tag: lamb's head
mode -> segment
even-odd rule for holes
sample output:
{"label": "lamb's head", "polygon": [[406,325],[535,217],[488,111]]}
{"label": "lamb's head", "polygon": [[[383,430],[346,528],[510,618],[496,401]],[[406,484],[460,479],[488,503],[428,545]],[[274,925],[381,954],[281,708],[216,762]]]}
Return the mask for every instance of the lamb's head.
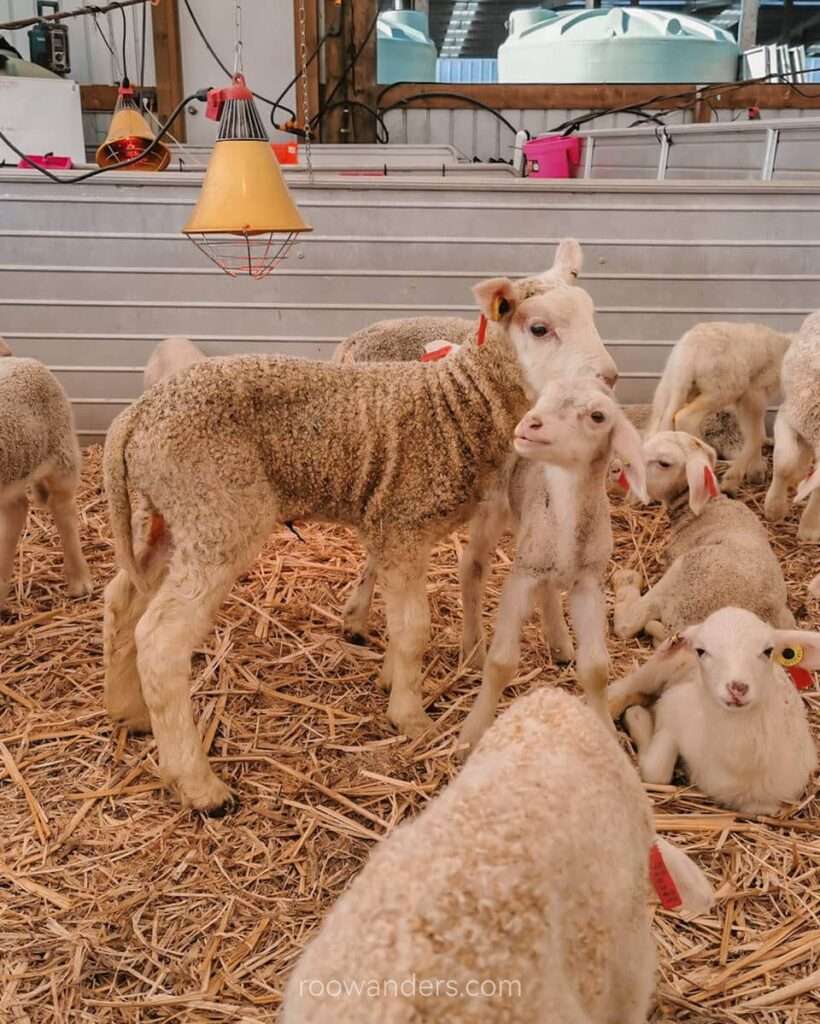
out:
{"label": "lamb's head", "polygon": [[785,667],[797,664],[808,670],[820,667],[820,633],[794,630],[779,630],[764,622],[748,610],[728,606],[715,612],[700,624],[688,628],[682,633],[683,641],[696,654],[701,680],[709,697],[720,708],[735,711],[741,709],[747,710],[760,705],[768,696],[777,694],[775,683]]}
{"label": "lamb's head", "polygon": [[695,514],[699,516],[710,497],[718,496],[719,490],[714,471],[716,454],[713,448],[698,438],[680,431],[663,431],[654,435],[644,443],[643,448],[647,474],[647,490],[651,499],[669,503],[688,490],[690,507]]}
{"label": "lamb's head", "polygon": [[10,356],[14,355],[11,349],[6,342],[5,339],[0,336],[0,357]]}
{"label": "lamb's head", "polygon": [[617,367],[604,347],[594,321],[594,306],[588,294],[571,283],[580,269],[580,248],[577,242],[567,241],[560,244],[554,265],[542,275],[515,281],[505,278],[495,278],[479,283],[473,290],[482,313],[490,320],[496,321],[506,333],[517,355],[526,389],[534,399],[549,380],[561,376],[596,375],[613,387],[617,379]]}
{"label": "lamb's head", "polygon": [[612,395],[610,389],[600,381],[592,377],[558,378],[548,383],[535,405],[522,419],[516,428],[514,446],[517,454],[532,460],[567,467],[586,467],[596,462],[608,464],[611,458],[618,457],[631,488],[643,501],[647,501],[645,468],[640,436]]}

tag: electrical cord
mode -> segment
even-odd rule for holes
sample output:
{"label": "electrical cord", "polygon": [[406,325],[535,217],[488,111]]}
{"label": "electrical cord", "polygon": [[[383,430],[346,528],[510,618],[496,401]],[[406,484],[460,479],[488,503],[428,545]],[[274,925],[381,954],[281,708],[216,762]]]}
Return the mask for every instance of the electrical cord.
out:
{"label": "electrical cord", "polygon": [[122,19],[122,57],[123,65],[122,69],[124,78],[128,78],[127,67],[127,53],[126,49],[127,29],[127,22],[124,7],[119,8]]}
{"label": "electrical cord", "polygon": [[498,110],[469,95],[455,92],[443,91],[418,92],[412,96],[400,100],[386,107],[382,107],[377,104],[377,110],[383,115],[395,109],[407,107],[413,102],[420,99],[440,97],[444,98],[459,99],[492,114],[511,131],[516,135],[519,129],[514,125]]}
{"label": "electrical cord", "polygon": [[143,97],[145,86],[145,82],[144,78],[145,74],[146,48],[147,16],[147,6],[143,4],[142,11],[141,40],[140,65],[140,75],[139,79],[140,87],[140,106],[143,107]]}
{"label": "electrical cord", "polygon": [[[207,102],[209,89],[201,89],[191,94],[180,101],[145,149],[135,156],[129,159],[105,168],[96,168],[72,178],[62,178],[41,165],[33,162],[29,165],[57,184],[75,184],[109,171],[128,167],[143,159],[169,131],[171,125],[186,104],[195,100],[202,102]],[[22,159],[28,161],[28,156],[15,145],[4,133],[0,130],[0,140],[9,148]]]}
{"label": "electrical cord", "polygon": [[287,93],[299,80],[305,71],[317,57],[322,47],[329,38],[339,36],[342,30],[338,25],[336,28],[327,30],[305,63],[305,67],[299,69],[292,79],[287,84],[273,103],[270,115],[271,124],[277,130],[304,136],[304,131],[279,124],[275,121],[274,116],[277,109],[285,110],[295,121],[296,113],[280,102]]}
{"label": "electrical cord", "polygon": [[[314,116],[311,120],[311,130],[313,130],[314,125],[319,123],[320,118],[332,109],[340,107],[357,107],[365,110],[375,119],[377,127],[377,142],[380,144],[385,144],[389,143],[390,134],[386,124],[379,112],[367,104],[356,100],[345,99],[337,100],[324,106],[321,112]],[[381,137],[378,133],[380,129]]]}

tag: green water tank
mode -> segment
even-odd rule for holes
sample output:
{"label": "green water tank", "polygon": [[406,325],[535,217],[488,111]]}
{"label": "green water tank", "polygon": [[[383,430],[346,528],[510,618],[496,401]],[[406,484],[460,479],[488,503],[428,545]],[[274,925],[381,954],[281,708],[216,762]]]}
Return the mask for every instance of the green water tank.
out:
{"label": "green water tank", "polygon": [[544,8],[515,11],[510,15],[508,38],[498,50],[498,81],[505,83],[710,83],[736,80],[741,52],[733,36],[725,30],[692,16],[637,7],[610,7],[558,13]]}
{"label": "green water tank", "polygon": [[437,48],[429,35],[428,15],[424,12],[409,10],[387,10],[379,15],[377,25],[377,79],[380,84],[389,84],[400,81],[419,82],[436,82]]}

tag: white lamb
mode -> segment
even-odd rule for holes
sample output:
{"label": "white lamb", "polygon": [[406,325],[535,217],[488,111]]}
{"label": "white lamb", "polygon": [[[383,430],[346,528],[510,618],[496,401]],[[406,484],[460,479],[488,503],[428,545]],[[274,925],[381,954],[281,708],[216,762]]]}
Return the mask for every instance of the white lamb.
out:
{"label": "white lamb", "polygon": [[0,361],[0,534],[0,608],[4,604],[11,587],[16,548],[27,518],[29,489],[50,508],[62,542],[65,574],[69,595],[78,596],[91,592],[91,578],[81,550],[75,496],[79,481],[81,461],[70,404],[58,381],[43,364],[33,359],[9,356]]}
{"label": "white lamb", "polygon": [[709,322],[699,324],[684,334],[672,350],[655,394],[652,416],[647,428],[646,437],[662,431],[679,430],[699,436],[705,416],[732,407],[736,414],[744,440],[743,448],[731,464],[722,481],[723,490],[735,492],[744,479],[762,481],[766,475],[762,447],[765,437],[765,416],[768,403],[779,393],[781,365],[792,336],[777,332],[763,325],[750,323]]}
{"label": "white lamb", "polygon": [[783,803],[798,801],[817,765],[817,753],[802,698],[781,664],[799,664],[802,669],[820,668],[820,633],[776,629],[745,609],[725,607],[665,643],[646,664],[610,688],[610,707],[615,716],[630,702],[660,693],[651,710],[638,706],[629,707],[624,720],[638,748],[641,778],[657,785],[670,783],[678,756],[683,758],[691,782],[719,803],[747,814],[775,814]]}
{"label": "white lamb", "polygon": [[665,503],[670,526],[665,555],[667,568],[662,578],[644,596],[640,595],[640,575],[632,570],[620,570],[613,575],[615,594],[614,626],[617,637],[631,637],[643,630],[660,640],[703,619],[724,606],[743,606],[774,626],[785,628],[794,627],[794,619],[787,606],[787,590],[779,563],[770,546],[767,531],[750,508],[719,493],[714,473],[715,451],[695,436],[681,432],[660,432],[643,443],[649,498]]}
{"label": "white lamb", "polygon": [[779,521],[786,513],[788,487],[799,485],[794,499],[799,502],[810,496],[799,525],[798,535],[801,539],[814,542],[820,541],[820,491],[816,488],[820,479],[820,312],[815,312],[806,318],[783,361],[782,375],[784,399],[776,417],[774,431],[775,443],[772,481],[765,499],[765,516],[771,522]]}
{"label": "white lamb", "polygon": [[[477,1024],[645,1024],[654,987],[656,958],[648,908],[650,851],[656,841],[649,802],[635,770],[609,730],[580,701],[558,690],[543,688],[515,702],[484,736],[474,755],[453,782],[418,815],[377,846],[363,870],[332,909],[292,972],[285,993],[281,1024],[413,1024],[420,1021]],[[714,899],[707,879],[690,859],[666,842],[658,841],[667,868],[689,914],[707,913]]]}
{"label": "white lamb", "polygon": [[183,336],[171,336],[159,342],[149,358],[144,371],[144,390],[147,390],[163,380],[207,358],[203,352],[189,339]]}
{"label": "white lamb", "polygon": [[561,592],[568,591],[570,611],[577,638],[577,678],[591,705],[605,721],[609,721],[605,694],[609,665],[606,643],[606,606],[601,584],[613,549],[607,492],[607,470],[613,454],[619,457],[632,490],[645,502],[645,474],[640,437],[604,384],[589,378],[552,381],[516,428],[514,446],[518,455],[502,492],[483,503],[471,524],[470,539],[461,564],[464,611],[464,649],[483,646],[482,585],[488,562],[505,527],[515,528],[516,556],[501,595],[494,638],[484,665],[481,691],[462,728],[460,740],[472,747],[492,721],[501,692],[510,684],[519,666],[521,633],[535,600],[540,608],[545,636],[557,659],[566,662],[573,657],[572,643],[561,609]]}

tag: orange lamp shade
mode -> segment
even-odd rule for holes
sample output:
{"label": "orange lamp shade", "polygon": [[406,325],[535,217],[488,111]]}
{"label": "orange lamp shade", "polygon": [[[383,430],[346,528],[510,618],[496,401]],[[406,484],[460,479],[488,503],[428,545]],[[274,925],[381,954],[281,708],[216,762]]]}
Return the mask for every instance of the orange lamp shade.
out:
{"label": "orange lamp shade", "polygon": [[[96,151],[96,163],[103,168],[108,168],[139,155],[145,151],[153,140],[154,134],[138,108],[134,99],[133,89],[128,86],[122,86],[119,91],[119,95],[106,138]],[[158,141],[142,159],[128,166],[125,170],[156,171],[163,170],[170,161],[170,150],[162,143]]]}

